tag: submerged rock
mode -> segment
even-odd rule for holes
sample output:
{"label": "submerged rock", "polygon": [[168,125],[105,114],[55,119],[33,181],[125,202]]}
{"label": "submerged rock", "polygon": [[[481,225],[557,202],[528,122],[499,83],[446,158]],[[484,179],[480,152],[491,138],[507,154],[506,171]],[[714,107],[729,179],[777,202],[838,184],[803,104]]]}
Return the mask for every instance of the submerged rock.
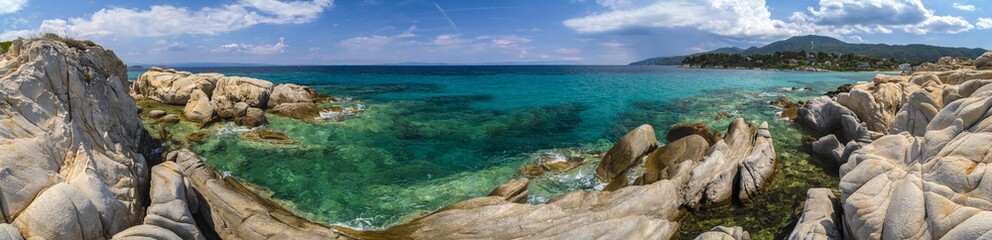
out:
{"label": "submerged rock", "polygon": [[150,118],[158,119],[166,115],[167,113],[166,111],[162,110],[152,110],[148,112],[147,116]]}
{"label": "submerged rock", "polygon": [[596,172],[597,176],[601,181],[610,182],[626,171],[630,167],[638,162],[642,156],[649,153],[657,147],[658,143],[653,128],[649,125],[644,125],[640,126],[622,137],[604,156],[602,162],[597,167]]}

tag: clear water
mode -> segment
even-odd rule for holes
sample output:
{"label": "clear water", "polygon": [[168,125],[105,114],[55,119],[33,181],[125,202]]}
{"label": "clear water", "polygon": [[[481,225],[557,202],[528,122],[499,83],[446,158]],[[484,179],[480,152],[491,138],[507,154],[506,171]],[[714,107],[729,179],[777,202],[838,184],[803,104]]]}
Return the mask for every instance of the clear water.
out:
{"label": "clear water", "polygon": [[[553,66],[405,67],[376,66],[372,67],[272,67],[183,69],[195,72],[214,72],[265,79],[277,83],[290,82],[310,86],[325,94],[353,97],[367,107],[365,112],[341,122],[311,123],[271,116],[268,128],[284,132],[303,143],[291,147],[247,141],[236,134],[214,134],[207,142],[193,147],[213,166],[264,189],[298,213],[317,221],[367,229],[378,229],[455,202],[487,194],[494,187],[512,178],[522,177],[519,167],[535,162],[541,152],[586,158],[586,164],[575,170],[532,178],[530,202],[539,203],[567,191],[595,189],[602,186],[591,174],[601,151],[608,149],[617,138],[640,124],[652,124],[661,140],[669,126],[679,123],[702,121],[723,131],[733,117],[744,117],[748,120],[769,121],[780,152],[802,162],[781,164],[787,169],[775,179],[808,177],[811,173],[825,179],[822,185],[830,185],[829,171],[810,167],[805,155],[791,149],[797,147],[800,134],[775,116],[781,110],[768,106],[769,101],[780,96],[806,100],[842,84],[871,79],[875,73],[828,73],[687,69],[651,66]],[[805,190],[796,190],[818,184],[801,183],[793,188],[783,188],[783,194],[805,196]],[[723,112],[732,113],[731,118],[716,121],[715,116]],[[792,87],[812,87],[815,91],[791,91]],[[802,181],[795,179],[785,179],[778,182]],[[133,78],[141,72],[131,72]]]}

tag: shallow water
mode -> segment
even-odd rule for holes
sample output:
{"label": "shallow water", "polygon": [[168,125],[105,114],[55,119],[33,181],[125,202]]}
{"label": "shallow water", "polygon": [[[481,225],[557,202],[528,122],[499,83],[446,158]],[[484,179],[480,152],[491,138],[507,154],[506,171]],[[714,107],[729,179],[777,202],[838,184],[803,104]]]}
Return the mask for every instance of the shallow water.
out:
{"label": "shallow water", "polygon": [[[732,205],[690,213],[682,223],[681,237],[692,236],[717,225],[739,225],[759,236],[772,236],[784,225],[805,194],[805,188],[836,186],[835,170],[806,159],[810,156],[797,151],[801,134],[776,117],[779,109],[767,106],[769,101],[781,95],[804,101],[842,84],[871,79],[875,73],[823,73],[689,69],[649,66],[383,67],[275,67],[183,69],[198,72],[214,72],[265,79],[277,83],[290,82],[310,86],[325,94],[355,97],[355,103],[365,104],[365,112],[341,121],[309,123],[269,115],[270,127],[302,142],[300,146],[290,147],[247,141],[234,133],[216,134],[194,148],[212,166],[265,189],[298,213],[317,221],[366,229],[379,229],[457,201],[484,195],[506,180],[523,176],[518,169],[546,153],[585,158],[585,165],[571,171],[532,179],[530,202],[539,203],[567,191],[602,188],[592,173],[600,153],[623,134],[641,124],[652,124],[661,140],[669,126],[679,123],[701,121],[723,131],[734,116],[751,121],[769,121],[779,157],[779,169],[768,191],[754,203]],[[791,91],[791,87],[812,87],[815,91]],[[732,113],[730,118],[714,120],[722,112]],[[774,210],[775,214],[761,213]]]}

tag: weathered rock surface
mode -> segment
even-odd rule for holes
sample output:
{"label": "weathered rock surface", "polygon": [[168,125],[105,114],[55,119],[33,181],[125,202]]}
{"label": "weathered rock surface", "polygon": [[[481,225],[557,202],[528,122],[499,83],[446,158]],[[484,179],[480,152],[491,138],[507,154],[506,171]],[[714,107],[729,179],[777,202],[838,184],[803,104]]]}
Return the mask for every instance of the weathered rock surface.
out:
{"label": "weathered rock surface", "polygon": [[702,123],[698,123],[682,124],[678,124],[671,127],[668,131],[666,137],[666,141],[670,143],[687,136],[692,135],[698,135],[702,137],[707,141],[709,145],[713,145],[722,138],[720,132],[715,130],[711,130],[708,125]]}
{"label": "weathered rock surface", "polygon": [[215,88],[211,97],[211,102],[216,109],[222,109],[237,103],[246,103],[249,107],[262,109],[267,107],[269,96],[273,88],[273,84],[267,81],[258,79],[242,77],[224,77],[217,80]]}
{"label": "weathered rock surface", "polygon": [[638,185],[649,184],[659,180],[668,179],[674,173],[675,167],[683,161],[687,161],[700,162],[705,155],[709,145],[703,137],[698,135],[691,135],[679,139],[655,150],[644,160],[644,174],[637,182]]}
{"label": "weathered rock surface", "polygon": [[133,94],[135,98],[149,98],[166,104],[179,105],[183,105],[187,103],[194,90],[199,90],[205,93],[209,96],[214,90],[216,84],[219,79],[223,78],[223,75],[214,73],[196,74],[168,69],[153,67],[144,73],[136,80],[131,88]]}
{"label": "weathered rock surface", "polygon": [[699,240],[750,240],[750,236],[748,232],[743,230],[743,228],[739,227],[730,227],[718,226],[707,232],[701,234],[694,239]]}
{"label": "weathered rock surface", "polygon": [[976,59],[973,63],[974,66],[978,69],[983,70],[987,70],[992,69],[992,51],[984,53]]}
{"label": "weathered rock surface", "polygon": [[310,120],[318,118],[320,115],[321,110],[316,103],[282,103],[269,110],[271,113],[292,118],[304,120]]}
{"label": "weathered rock surface", "polygon": [[160,118],[166,115],[167,113],[166,111],[162,110],[152,110],[148,112],[147,116],[151,118]]}
{"label": "weathered rock surface", "polygon": [[[708,150],[708,154],[697,167],[693,169],[689,180],[684,187],[684,203],[691,204],[686,207],[696,208],[703,204],[713,204],[726,202],[735,196],[743,201],[747,200],[766,184],[768,179],[773,172],[776,157],[770,134],[767,129],[767,123],[762,123],[758,129],[739,118],[734,120],[728,128],[727,135]],[[739,174],[741,181],[735,182]],[[736,187],[740,192],[733,192]]]}
{"label": "weathered rock surface", "polygon": [[596,170],[597,177],[604,182],[610,182],[619,176],[625,175],[627,169],[638,162],[640,158],[649,153],[657,147],[658,143],[653,128],[649,125],[644,124],[623,136],[613,147],[611,147],[608,151],[599,165]]}
{"label": "weathered rock surface", "polygon": [[206,124],[213,121],[215,118],[215,114],[214,107],[210,104],[210,100],[207,94],[197,88],[191,94],[188,102],[183,109],[184,118],[190,121],[202,124]]}
{"label": "weathered rock surface", "polygon": [[268,108],[274,108],[280,104],[289,103],[317,103],[317,93],[311,88],[294,84],[279,84],[273,88],[268,104]]}
{"label": "weathered rock surface", "polygon": [[511,180],[504,184],[499,186],[492,191],[488,196],[492,196],[501,197],[505,200],[509,202],[516,203],[526,203],[529,193],[527,187],[530,181],[526,178],[520,178]]}
{"label": "weathered rock surface", "polygon": [[816,188],[808,190],[801,216],[788,238],[792,240],[836,239],[842,239],[841,230],[843,228],[841,220],[841,210],[839,200],[830,189],[822,188]]}
{"label": "weathered rock surface", "polygon": [[138,116],[138,109],[128,92],[128,83],[124,64],[110,51],[85,41],[77,42],[71,47],[61,40],[16,40],[7,54],[0,59],[0,138],[0,195],[0,236],[11,235],[10,226],[14,227],[26,239],[103,239],[141,222],[145,214],[148,184],[148,158],[152,157],[149,137]]}
{"label": "weathered rock surface", "polygon": [[144,237],[158,239],[194,239],[201,240],[206,239],[196,225],[191,210],[196,210],[197,200],[195,192],[187,183],[178,165],[174,162],[167,161],[152,168],[151,173],[150,195],[151,203],[147,210],[147,214],[144,219],[144,224],[132,227],[114,235],[113,239],[139,238]]}

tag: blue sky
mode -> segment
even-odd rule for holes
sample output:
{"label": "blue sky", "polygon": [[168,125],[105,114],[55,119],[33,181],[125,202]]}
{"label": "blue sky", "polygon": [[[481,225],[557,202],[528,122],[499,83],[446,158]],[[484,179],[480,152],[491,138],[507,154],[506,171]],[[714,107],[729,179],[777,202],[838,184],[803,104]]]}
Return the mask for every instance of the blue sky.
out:
{"label": "blue sky", "polygon": [[112,49],[128,64],[200,62],[223,62],[320,65],[399,63],[408,62],[443,63],[540,63],[623,64],[649,57],[686,54],[728,46],[746,47],[763,44],[797,35],[817,34],[835,37],[848,42],[903,44],[917,43],[948,46],[992,48],[992,0],[767,0],[571,0],[549,1],[519,0],[497,1],[433,0],[322,0],[300,1],[255,0],[197,1],[130,1],[118,0],[96,1],[0,0],[0,40],[34,36],[47,31],[93,41]]}

